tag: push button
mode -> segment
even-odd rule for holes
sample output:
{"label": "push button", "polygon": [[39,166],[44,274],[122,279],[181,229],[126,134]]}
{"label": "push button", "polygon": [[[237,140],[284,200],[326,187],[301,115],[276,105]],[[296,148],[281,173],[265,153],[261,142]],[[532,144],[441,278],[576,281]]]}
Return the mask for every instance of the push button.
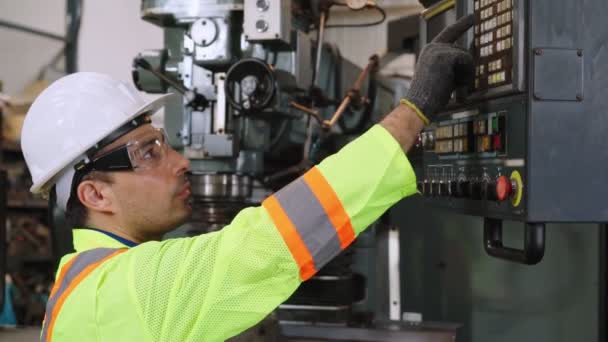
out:
{"label": "push button", "polygon": [[500,176],[497,180],[494,189],[495,196],[497,201],[503,201],[510,197],[513,193],[513,186],[511,181],[512,180],[505,176]]}

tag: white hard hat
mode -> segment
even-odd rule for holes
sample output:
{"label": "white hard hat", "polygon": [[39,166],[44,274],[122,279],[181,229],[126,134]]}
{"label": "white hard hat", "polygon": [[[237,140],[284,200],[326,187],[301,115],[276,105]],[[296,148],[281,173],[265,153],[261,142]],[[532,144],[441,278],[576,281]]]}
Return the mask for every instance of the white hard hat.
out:
{"label": "white hard hat", "polygon": [[103,74],[88,72],[79,72],[63,77],[52,84],[39,95],[31,106],[25,118],[21,135],[21,145],[25,160],[32,176],[33,184],[30,190],[34,193],[39,193],[47,190],[58,181],[59,175],[66,172],[70,175],[67,183],[71,184],[73,172],[68,172],[76,162],[84,158],[85,152],[124,124],[144,113],[154,113],[165,104],[170,94],[162,96],[152,101],[145,101],[134,87]]}

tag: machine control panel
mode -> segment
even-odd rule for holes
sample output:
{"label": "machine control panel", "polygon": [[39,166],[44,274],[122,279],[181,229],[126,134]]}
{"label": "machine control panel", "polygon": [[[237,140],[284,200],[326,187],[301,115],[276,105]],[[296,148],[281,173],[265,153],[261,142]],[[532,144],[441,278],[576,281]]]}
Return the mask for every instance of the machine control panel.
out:
{"label": "machine control panel", "polygon": [[420,135],[418,143],[422,145],[427,152],[433,152],[439,155],[457,155],[475,153],[482,153],[480,157],[502,155],[506,152],[505,139],[506,141],[506,112],[500,112],[470,117],[458,118],[440,122],[437,126],[425,131]]}
{"label": "machine control panel", "polygon": [[524,92],[524,63],[522,39],[525,27],[522,17],[522,0],[477,0],[465,1],[445,0],[437,2],[421,13],[421,42],[428,43],[445,27],[455,22],[460,17],[472,12],[476,17],[475,24],[467,36],[462,38],[461,45],[470,47],[475,61],[475,82],[465,101],[453,99],[446,113],[421,133],[415,147],[422,156],[421,161],[417,166],[418,190],[431,205],[449,208],[469,214],[523,220],[526,214],[525,188],[526,147],[525,130],[527,110]]}
{"label": "machine control panel", "polygon": [[516,131],[517,125],[522,122],[524,108],[520,105],[505,102],[490,106],[483,106],[470,108],[464,111],[455,111],[443,119],[431,125],[421,132],[414,147],[423,155],[423,163],[417,166],[418,178],[418,191],[435,205],[456,208],[466,208],[469,213],[477,215],[486,215],[489,209],[494,215],[514,217],[523,214],[522,197],[524,189],[521,176],[524,172],[524,148],[521,133]]}
{"label": "machine control panel", "polygon": [[[426,128],[417,144],[421,156],[415,167],[419,182],[418,186],[428,205],[451,209],[455,212],[484,217],[484,246],[489,254],[514,261],[532,264],[540,261],[544,252],[545,223],[550,222],[607,222],[608,218],[604,199],[608,188],[605,178],[608,162],[605,152],[605,129],[608,125],[608,106],[604,86],[608,73],[597,69],[597,65],[608,65],[605,52],[608,32],[604,17],[597,14],[599,9],[606,10],[606,0],[571,1],[538,0],[445,0],[436,2],[421,14],[420,40],[423,45],[429,43],[436,34],[465,15],[472,14],[476,16],[475,26],[457,43],[464,48],[471,48],[475,62],[475,81],[468,92],[459,92],[434,124]],[[521,250],[507,247],[502,242],[502,220],[512,220],[524,223],[524,246]]]}
{"label": "machine control panel", "polygon": [[513,83],[513,0],[474,0],[474,12],[478,16],[478,20],[474,27],[474,37],[475,56],[477,60],[475,86],[476,90],[485,90]]}

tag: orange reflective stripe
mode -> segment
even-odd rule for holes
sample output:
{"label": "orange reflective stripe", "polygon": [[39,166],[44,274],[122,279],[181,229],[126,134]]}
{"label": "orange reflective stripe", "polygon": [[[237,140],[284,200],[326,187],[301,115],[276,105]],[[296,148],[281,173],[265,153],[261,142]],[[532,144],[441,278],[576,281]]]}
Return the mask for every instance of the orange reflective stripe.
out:
{"label": "orange reflective stripe", "polygon": [[333,189],[317,168],[312,169],[264,201],[263,205],[268,211],[274,223],[279,231],[300,268],[301,277],[304,281],[309,278],[354,241],[355,235],[350,219],[339,198]]}
{"label": "orange reflective stripe", "polygon": [[355,238],[355,233],[350,218],[337,195],[333,189],[321,173],[315,166],[303,175],[303,178],[325,211],[336,231],[341,244],[341,248],[344,249],[352,243]]}
{"label": "orange reflective stripe", "polygon": [[300,269],[300,276],[303,281],[308,279],[313,276],[316,272],[315,266],[310,252],[304,243],[295,226],[286,214],[274,195],[264,200],[262,204],[266,209],[285,242]]}
{"label": "orange reflective stripe", "polygon": [[[72,257],[62,268],[58,277],[53,286],[49,295],[49,298],[53,297],[63,281],[68,271],[76,259],[76,257]],[[43,318],[42,326],[43,325],[44,327],[46,323],[47,325],[47,316],[46,311]]]}
{"label": "orange reflective stripe", "polygon": [[54,295],[57,290],[58,290],[60,285],[63,281],[68,271],[76,259],[76,257],[72,257],[64,266],[61,270],[60,274],[52,288],[51,292],[49,296],[50,297]]}
{"label": "orange reflective stripe", "polygon": [[[114,256],[122,253],[127,251],[129,249],[119,249],[114,252],[100,260],[94,263],[90,264],[79,273],[71,282],[66,290],[61,294],[56,303],[54,307],[50,317],[48,317],[48,323],[49,323],[46,336],[46,342],[51,341],[51,337],[53,332],[54,325],[56,321],[57,316],[61,308],[68,296],[74,289],[77,285],[83,281],[85,277],[91,273],[95,269],[104,262]],[[75,257],[71,260],[69,265],[67,264],[62,271],[64,276],[72,262],[77,258]]]}

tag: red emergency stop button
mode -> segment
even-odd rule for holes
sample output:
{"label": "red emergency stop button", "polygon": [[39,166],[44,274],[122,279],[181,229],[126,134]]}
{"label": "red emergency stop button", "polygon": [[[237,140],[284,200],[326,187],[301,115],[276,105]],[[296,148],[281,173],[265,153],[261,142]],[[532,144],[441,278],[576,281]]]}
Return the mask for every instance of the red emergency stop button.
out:
{"label": "red emergency stop button", "polygon": [[499,201],[503,201],[509,197],[513,192],[513,187],[511,181],[508,177],[504,176],[501,176],[497,179],[496,184],[496,190],[497,198]]}

